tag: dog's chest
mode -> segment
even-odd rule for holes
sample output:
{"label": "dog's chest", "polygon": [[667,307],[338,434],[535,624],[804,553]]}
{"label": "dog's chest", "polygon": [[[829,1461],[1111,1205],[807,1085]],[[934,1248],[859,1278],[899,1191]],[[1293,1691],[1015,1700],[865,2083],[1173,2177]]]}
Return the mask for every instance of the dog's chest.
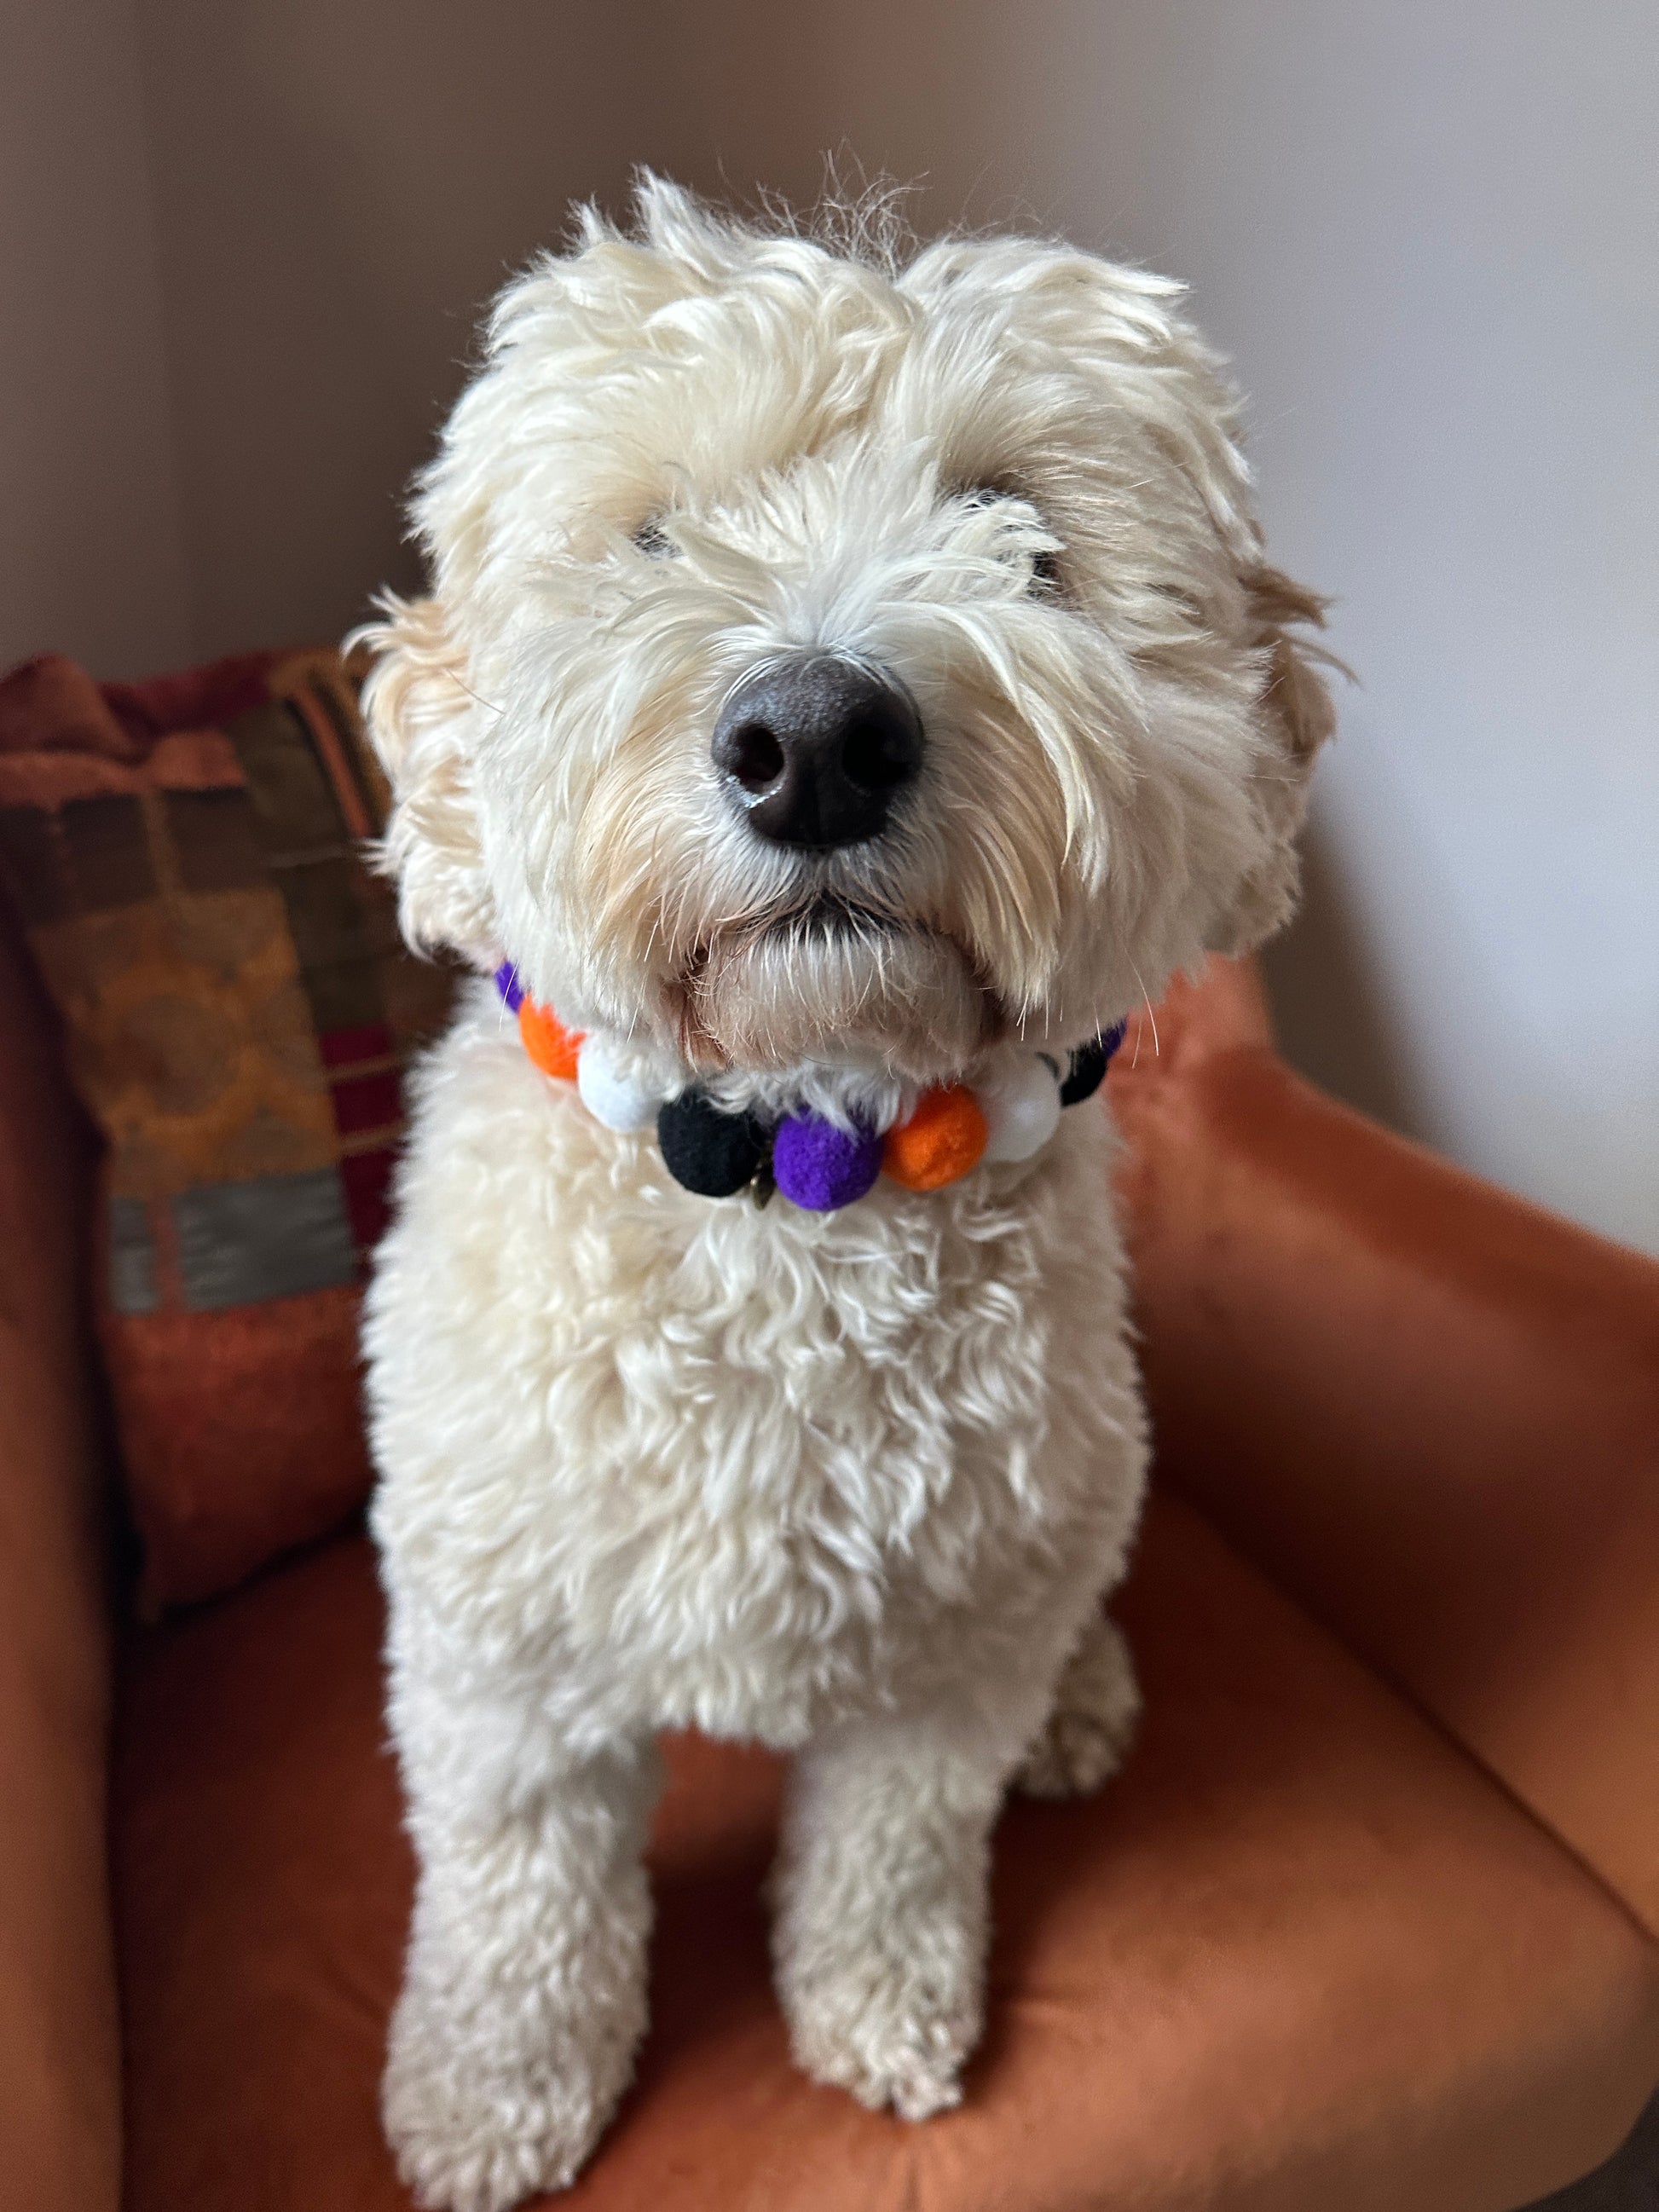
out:
{"label": "dog's chest", "polygon": [[1075,1329],[1082,1237],[1110,1224],[1078,1220],[1079,1176],[1044,1171],[919,1198],[886,1186],[834,1217],[690,1198],[671,1182],[648,1138],[622,1139],[588,1123],[574,1096],[514,1088],[482,1144],[461,1088],[434,1091],[418,1136],[403,1218],[387,1248],[371,1321],[384,1541],[420,1555],[449,1604],[489,1636],[539,1650],[593,1696],[590,1670],[620,1671],[659,1716],[787,1738],[842,1693],[905,1668],[941,1618],[981,1606],[1074,1515],[1075,1419],[1054,1435],[1056,1346]]}

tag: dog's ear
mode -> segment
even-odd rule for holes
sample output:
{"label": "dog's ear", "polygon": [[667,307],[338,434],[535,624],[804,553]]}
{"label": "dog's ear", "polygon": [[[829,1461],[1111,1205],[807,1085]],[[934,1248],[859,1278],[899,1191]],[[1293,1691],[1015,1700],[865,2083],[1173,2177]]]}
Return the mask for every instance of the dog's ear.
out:
{"label": "dog's ear", "polygon": [[1247,872],[1223,927],[1212,938],[1212,949],[1236,955],[1254,949],[1281,927],[1294,911],[1301,870],[1295,841],[1306,813],[1310,775],[1316,757],[1334,728],[1334,708],[1321,667],[1341,665],[1304,634],[1323,625],[1327,601],[1265,562],[1255,562],[1243,571],[1245,641],[1262,671],[1256,713],[1265,746],[1255,775],[1252,795],[1262,842],[1261,857]]}
{"label": "dog's ear", "polygon": [[472,793],[472,763],[478,702],[465,682],[465,662],[435,599],[404,602],[388,595],[380,602],[383,619],[357,632],[353,641],[376,655],[362,694],[367,728],[391,786],[392,805],[381,848],[381,866],[398,885],[400,925],[411,945],[422,949],[450,948],[486,966],[498,957],[494,911],[483,870]]}

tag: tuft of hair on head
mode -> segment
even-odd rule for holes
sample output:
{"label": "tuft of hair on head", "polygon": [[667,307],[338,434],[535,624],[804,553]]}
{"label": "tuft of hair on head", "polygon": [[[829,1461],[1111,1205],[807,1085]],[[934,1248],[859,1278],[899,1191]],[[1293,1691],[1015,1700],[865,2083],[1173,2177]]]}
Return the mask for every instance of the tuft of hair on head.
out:
{"label": "tuft of hair on head", "polygon": [[815,200],[803,207],[763,185],[747,208],[718,206],[645,165],[633,171],[629,223],[618,225],[591,202],[576,208],[569,245],[578,252],[598,243],[626,240],[672,252],[695,264],[713,246],[727,246],[734,238],[775,237],[817,245],[834,255],[896,276],[920,251],[921,241],[907,211],[921,186],[881,173],[868,177],[849,152],[825,154],[823,188]]}
{"label": "tuft of hair on head", "polygon": [[811,239],[832,252],[896,276],[914,257],[921,243],[908,216],[908,206],[921,188],[882,172],[868,177],[846,148],[824,156],[824,181],[817,199],[801,218],[780,202],[782,222],[793,233]]}

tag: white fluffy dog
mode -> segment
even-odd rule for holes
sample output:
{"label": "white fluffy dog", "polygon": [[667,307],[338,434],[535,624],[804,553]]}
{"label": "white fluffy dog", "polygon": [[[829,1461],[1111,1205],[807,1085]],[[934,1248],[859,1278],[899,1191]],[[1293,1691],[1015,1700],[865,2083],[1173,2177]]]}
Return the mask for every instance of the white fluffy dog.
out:
{"label": "white fluffy dog", "polygon": [[1161,280],[1053,242],[951,238],[908,254],[856,210],[814,236],[738,224],[647,179],[632,234],[585,213],[573,251],[542,259],[508,289],[416,505],[434,596],[386,606],[367,706],[397,802],[386,844],[409,937],[488,971],[509,959],[531,1000],[603,1048],[603,1084],[550,1079],[482,980],[422,1074],[397,1223],[381,1249],[367,1329],[395,1731],[421,1875],[383,2106],[403,2172],[426,2204],[488,2212],[574,2176],[620,2098],[644,2024],[654,1731],[691,1725],[795,1754],[775,1902],[776,1984],[802,2067],[913,2119],[951,2105],[981,2027],[990,1834],[1006,1787],[1091,1788],[1121,1754],[1136,1705],[1129,1658],[1102,1604],[1126,1566],[1146,1452],[1109,1188],[1112,1135],[1097,1102],[1013,1133],[943,1188],[884,1178],[840,1211],[696,1194],[668,1164],[646,1108],[687,1093],[751,1132],[790,1115],[872,1142],[940,1084],[1030,1103],[1085,1044],[1210,949],[1250,945],[1287,913],[1307,769],[1329,720],[1323,688],[1285,633],[1319,605],[1264,563],[1226,386]]}

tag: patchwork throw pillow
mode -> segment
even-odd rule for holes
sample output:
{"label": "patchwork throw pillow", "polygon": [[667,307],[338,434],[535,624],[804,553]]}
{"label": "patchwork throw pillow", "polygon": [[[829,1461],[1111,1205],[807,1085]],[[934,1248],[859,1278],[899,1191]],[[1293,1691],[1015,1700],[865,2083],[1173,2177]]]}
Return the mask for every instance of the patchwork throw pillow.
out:
{"label": "patchwork throw pillow", "polygon": [[362,843],[380,830],[387,794],[358,720],[355,686],[336,653],[252,655],[145,684],[100,686],[60,657],[27,663],[0,684],[0,876],[64,1026],[71,1077],[106,1140],[95,1298],[143,1562],[141,1601],[149,1612],[225,1589],[279,1551],[325,1532],[358,1507],[370,1483],[359,1408],[356,1316],[365,1262],[386,1222],[388,1181],[403,1121],[401,1078],[414,1049],[443,1024],[451,979],[402,948],[391,891],[367,865]]}

